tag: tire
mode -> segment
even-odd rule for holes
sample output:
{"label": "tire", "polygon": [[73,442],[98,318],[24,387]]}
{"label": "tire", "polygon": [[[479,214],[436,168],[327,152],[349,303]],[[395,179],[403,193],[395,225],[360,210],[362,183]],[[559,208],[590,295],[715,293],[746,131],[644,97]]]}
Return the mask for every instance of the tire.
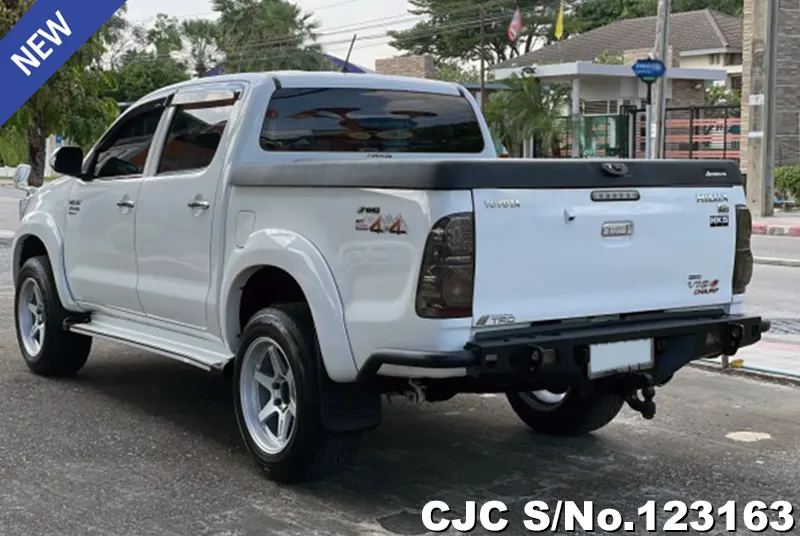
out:
{"label": "tire", "polygon": [[[74,375],[83,368],[91,351],[92,337],[65,331],[63,324],[70,314],[63,308],[58,294],[49,260],[46,256],[37,256],[28,259],[23,265],[16,280],[14,309],[17,340],[24,360],[29,369],[37,375],[56,377],[68,377]],[[44,328],[36,330],[36,336],[31,335],[36,324]]]}
{"label": "tire", "polygon": [[[348,464],[355,455],[361,433],[334,434],[325,430],[321,419],[318,374],[322,374],[313,322],[309,309],[304,303],[263,308],[251,318],[243,330],[234,364],[233,380],[236,418],[241,434],[250,453],[272,481],[291,483],[321,480],[336,473]],[[271,353],[277,356],[280,373],[276,373],[273,359],[262,357]],[[279,425],[285,423],[285,432],[281,439]],[[262,422],[258,407],[263,416],[267,410],[270,415]],[[257,370],[262,374],[260,383],[255,379]],[[265,407],[274,402],[276,406]]]}
{"label": "tire", "polygon": [[609,424],[619,413],[624,403],[624,399],[621,395],[600,393],[589,397],[581,397],[577,393],[568,391],[560,402],[550,404],[538,403],[532,393],[507,393],[507,398],[512,408],[521,420],[536,432],[547,435],[558,436],[575,436],[587,434],[597,430]]}

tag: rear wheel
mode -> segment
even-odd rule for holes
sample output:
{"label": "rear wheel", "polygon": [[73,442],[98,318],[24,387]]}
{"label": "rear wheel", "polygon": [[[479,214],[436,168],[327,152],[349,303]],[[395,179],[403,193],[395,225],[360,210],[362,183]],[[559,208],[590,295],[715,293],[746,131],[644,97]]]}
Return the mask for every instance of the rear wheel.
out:
{"label": "rear wheel", "polygon": [[598,393],[588,397],[582,397],[576,391],[568,390],[564,393],[555,393],[548,391],[534,391],[514,393],[508,393],[507,397],[512,408],[522,421],[538,433],[557,436],[571,436],[587,434],[603,427],[611,422],[617,415],[623,406],[624,400],[622,396],[614,394]]}
{"label": "rear wheel", "polygon": [[19,346],[26,364],[31,371],[40,375],[61,377],[74,375],[83,368],[91,350],[92,338],[87,336],[66,331],[62,325],[69,314],[63,307],[59,298],[49,260],[46,256],[36,256],[27,260],[20,270],[15,287],[15,329]]}
{"label": "rear wheel", "polygon": [[265,308],[254,315],[243,331],[234,367],[235,406],[237,421],[248,450],[272,480],[289,483],[322,479],[342,468],[354,456],[360,437],[359,433],[335,434],[326,431],[321,420],[318,375],[322,373],[316,351],[317,346],[312,319],[306,305],[298,304]]}

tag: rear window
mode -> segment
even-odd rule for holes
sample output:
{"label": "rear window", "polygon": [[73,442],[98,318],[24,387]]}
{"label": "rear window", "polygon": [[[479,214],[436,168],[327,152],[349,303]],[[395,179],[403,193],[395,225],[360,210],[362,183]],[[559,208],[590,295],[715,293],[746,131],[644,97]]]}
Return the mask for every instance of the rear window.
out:
{"label": "rear window", "polygon": [[264,121],[260,138],[261,147],[266,151],[326,152],[458,153],[481,153],[484,149],[484,139],[478,120],[469,102],[464,97],[418,92],[346,88],[318,89],[279,89],[273,95]]}

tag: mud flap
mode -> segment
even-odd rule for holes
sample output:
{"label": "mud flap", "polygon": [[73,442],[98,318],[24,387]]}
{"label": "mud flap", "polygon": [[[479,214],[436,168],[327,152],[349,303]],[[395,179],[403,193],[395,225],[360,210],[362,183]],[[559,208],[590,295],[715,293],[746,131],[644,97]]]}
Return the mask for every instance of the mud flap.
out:
{"label": "mud flap", "polygon": [[380,424],[382,417],[382,399],[380,393],[369,386],[355,383],[337,383],[330,379],[320,359],[318,366],[320,413],[323,426],[330,432],[341,433],[365,431],[375,428]]}

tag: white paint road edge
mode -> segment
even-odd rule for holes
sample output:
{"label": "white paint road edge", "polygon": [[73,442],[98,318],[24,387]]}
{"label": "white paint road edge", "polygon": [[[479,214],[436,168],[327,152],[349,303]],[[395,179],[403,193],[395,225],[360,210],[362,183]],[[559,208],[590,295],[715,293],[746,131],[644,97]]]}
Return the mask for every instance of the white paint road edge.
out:
{"label": "white paint road edge", "polygon": [[769,257],[755,257],[753,261],[757,264],[790,267],[800,267],[800,259],[789,259]]}

